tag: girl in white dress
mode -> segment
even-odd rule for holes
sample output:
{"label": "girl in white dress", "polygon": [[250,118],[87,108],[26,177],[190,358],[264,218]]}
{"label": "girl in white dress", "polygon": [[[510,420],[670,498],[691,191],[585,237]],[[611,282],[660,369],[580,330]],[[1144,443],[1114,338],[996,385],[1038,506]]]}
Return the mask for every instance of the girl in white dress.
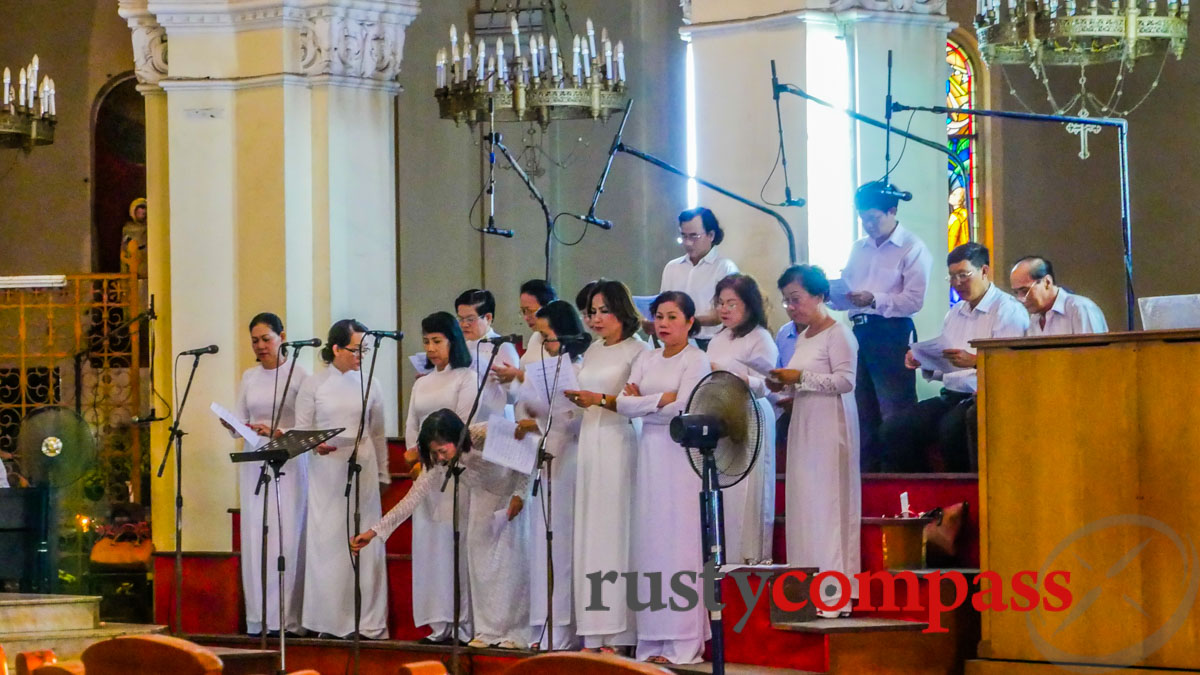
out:
{"label": "girl in white dress", "polygon": [[[412,568],[413,617],[416,626],[428,626],[432,632],[420,642],[440,645],[453,640],[453,496],[451,491],[435,491],[415,504],[413,513]],[[416,458],[421,424],[433,412],[444,408],[452,410],[463,420],[469,415],[476,392],[476,378],[462,333],[454,317],[447,312],[437,312],[422,319],[422,336],[426,357],[433,370],[415,381],[411,391],[405,427],[406,450]],[[464,642],[471,640],[470,592],[465,555],[460,555],[460,570],[463,583],[460,606],[460,640]],[[468,504],[465,494],[460,493],[460,510],[465,515]]]}
{"label": "girl in white dress", "polygon": [[454,302],[458,321],[473,361],[472,365],[478,377],[477,384],[484,383],[479,406],[475,416],[470,422],[486,423],[494,414],[503,414],[512,420],[511,410],[505,407],[511,403],[509,385],[501,381],[495,367],[518,367],[520,359],[515,347],[511,342],[501,344],[495,359],[492,363],[493,371],[486,373],[482,370],[487,368],[493,351],[498,348],[485,340],[500,337],[491,327],[495,311],[495,299],[490,291],[479,289],[470,289],[459,295]]}
{"label": "girl in white dress", "polygon": [[761,417],[759,454],[749,474],[735,485],[723,491],[724,527],[726,547],[724,560],[730,564],[771,562],[775,508],[775,416],[765,383],[766,376],[777,366],[778,348],[767,326],[763,296],[755,280],[745,274],[732,274],[719,281],[714,304],[723,327],[712,339],[706,352],[714,370],[730,371],[745,380],[755,398]]}
{"label": "girl in white dress", "polygon": [[[283,589],[286,615],[283,629],[293,633],[301,630],[301,619],[304,561],[301,547],[306,521],[308,454],[290,459],[283,467],[278,485],[279,493],[277,506],[274,481],[256,495],[261,468],[256,462],[239,464],[241,569],[248,633],[258,634],[263,630],[261,564],[265,554],[268,572],[266,629],[273,634],[280,630],[277,561],[282,540],[286,566]],[[274,420],[276,437],[295,426],[297,397],[310,373],[302,366],[296,364],[285,399],[283,391],[291,365],[280,347],[286,336],[282,322],[276,314],[264,312],[257,315],[250,322],[250,342],[259,364],[243,373],[234,411],[237,416],[261,436],[270,437]],[[267,502],[268,526],[267,552],[262,551],[262,520],[264,496]]]}
{"label": "girl in white dress", "polygon": [[[489,462],[481,456],[487,424],[473,425],[458,463],[461,470],[460,501],[465,495],[472,505],[464,517],[465,548],[459,555],[469,561],[470,583],[474,591],[471,600],[476,635],[469,646],[523,649],[528,645],[529,622],[527,520],[519,517],[527,497],[530,477]],[[429,415],[421,425],[418,444],[423,465],[431,468],[423,472],[405,497],[368,531],[356,536],[350,546],[360,551],[377,536],[387,537],[414,512],[416,506],[441,488],[447,470],[446,463],[458,456],[456,445],[464,429],[463,422],[453,410],[441,409]],[[507,521],[498,529],[494,523],[496,512],[504,511]],[[452,494],[452,484],[445,492]]]}
{"label": "girl in white dress", "polygon": [[620,281],[598,280],[592,288],[590,327],[598,339],[585,352],[578,379],[580,390],[563,392],[577,405],[585,409],[579,436],[575,505],[573,583],[576,625],[586,651],[614,652],[615,648],[636,645],[636,622],[626,600],[624,576],[613,583],[603,583],[599,589],[600,604],[592,605],[592,584],[586,575],[631,571],[630,534],[638,429],[633,420],[616,413],[616,399],[627,382],[635,359],[649,347],[636,335],[641,320],[627,288]]}
{"label": "girl in white dress", "polygon": [[556,385],[554,377],[561,369],[570,368],[578,373],[580,358],[591,342],[574,307],[568,302],[555,300],[540,309],[534,318],[547,364],[555,364],[545,369],[545,378],[527,379],[519,391],[516,413],[518,420],[518,437],[530,433],[541,435],[546,431],[553,398],[553,418],[545,451],[553,457],[548,483],[552,494],[551,515],[553,528],[553,646],[546,642],[547,600],[546,479],[530,503],[530,613],[532,649],[577,649],[579,641],[574,629],[572,575],[575,488],[579,434],[584,412],[567,400],[561,385]]}
{"label": "girl in white dress", "polygon": [[825,306],[830,287],[823,271],[817,266],[803,265],[790,267],[779,282],[786,302],[808,328],[797,336],[795,351],[786,368],[774,370],[768,384],[772,390],[791,389],[794,398],[787,442],[786,509],[787,564],[841,572],[851,579],[850,598],[845,597],[838,584],[824,584],[820,593],[826,606],[838,609],[820,609],[821,616],[849,615],[849,599],[857,596],[857,585],[853,575],[860,571],[861,483],[859,457],[859,427],[854,395],[858,344],[851,330],[831,316]]}
{"label": "girl in white dress", "polygon": [[[348,462],[352,454],[360,418],[366,384],[361,372],[362,358],[370,350],[361,343],[367,327],[354,320],[341,320],[332,325],[321,358],[329,367],[308,378],[297,399],[297,429],[345,428],[338,435],[317,447],[310,458],[303,613],[303,627],[326,636],[349,637],[354,631],[354,571],[348,543],[354,505],[344,497]],[[381,514],[380,487],[390,482],[384,422],[383,398],[380,388],[373,383],[368,395],[364,434],[358,450],[361,520],[374,523]],[[386,555],[382,546],[359,558],[362,603],[359,633],[368,639],[384,639],[388,637]]]}
{"label": "girl in white dress", "polygon": [[[637,457],[633,520],[632,569],[638,573],[637,598],[644,603],[652,598],[651,578],[646,575],[656,573],[663,589],[688,582],[678,575],[686,571],[695,574],[690,585],[700,599],[704,593],[696,581],[703,568],[701,524],[698,495],[702,488],[701,478],[695,473],[684,449],[670,438],[669,422],[684,409],[693,389],[711,369],[707,355],[689,341],[698,332],[695,305],[685,292],[668,291],[659,295],[650,307],[655,319],[655,333],[663,347],[640,355],[617,402],[617,413],[644,420]],[[637,612],[637,659],[660,663],[688,664],[701,662],[709,630],[704,603],[698,602],[690,611],[679,611],[669,606],[643,609]]]}

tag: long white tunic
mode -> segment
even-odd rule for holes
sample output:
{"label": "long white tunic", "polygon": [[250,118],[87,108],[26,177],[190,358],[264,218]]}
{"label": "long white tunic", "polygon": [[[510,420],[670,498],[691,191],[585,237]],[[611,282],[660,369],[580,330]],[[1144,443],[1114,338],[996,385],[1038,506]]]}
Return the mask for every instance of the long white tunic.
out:
{"label": "long white tunic", "polygon": [[765,378],[776,365],[779,356],[776,342],[765,328],[757,327],[739,339],[727,328],[721,330],[710,342],[707,354],[714,370],[726,370],[747,380],[761,416],[761,438],[758,457],[749,474],[741,481],[723,492],[724,526],[726,547],[724,560],[728,563],[762,562],[771,560],[775,511],[775,416],[773,407],[767,397],[769,393],[765,385]]}
{"label": "long white tunic", "polygon": [[[267,631],[279,630],[279,588],[276,562],[279,554],[281,537],[286,564],[284,591],[286,617],[285,630],[299,631],[301,624],[304,561],[301,546],[306,523],[307,489],[309,453],[290,459],[284,466],[279,481],[279,501],[277,506],[274,482],[255,496],[261,466],[258,462],[239,464],[240,533],[242,585],[245,597],[247,631],[258,634],[262,629],[262,586],[261,579],[263,498],[267,496],[268,534],[266,557],[268,573],[267,592]],[[244,372],[239,389],[234,411],[239,419],[249,424],[271,424],[273,412],[280,403],[278,428],[285,431],[295,427],[297,397],[310,373],[297,363],[285,400],[282,395],[291,364],[286,362],[276,369],[268,370],[258,365]]]}
{"label": "long white tunic", "polygon": [[540,332],[534,331],[526,342],[526,346],[524,351],[520,357],[520,364],[522,368],[530,363],[535,363],[551,356],[543,351],[543,338]]}
{"label": "long white tunic", "polygon": [[[506,407],[509,403],[510,385],[502,384],[493,373],[485,372],[495,346],[482,340],[467,340],[468,349],[473,359],[472,367],[477,375],[476,387],[486,379],[480,398],[479,406],[471,423],[486,423],[492,415],[501,414],[512,417]],[[520,359],[514,346],[510,342],[500,345],[493,366],[501,364],[516,366],[520,364]],[[501,337],[493,329],[484,338]],[[467,415],[462,415],[463,422],[467,422]]]}
{"label": "long white tunic", "polygon": [[[528,641],[529,628],[528,549],[528,520],[520,515],[497,529],[492,524],[498,511],[507,511],[511,497],[518,496],[527,501],[529,477],[485,460],[482,456],[485,425],[479,424],[471,428],[472,442],[476,449],[461,455],[460,509],[465,496],[471,507],[461,514],[465,523],[465,549],[459,555],[468,562],[469,585],[472,589],[471,606],[476,638],[491,644],[509,640],[524,646]],[[418,504],[424,503],[441,488],[447,469],[439,465],[422,473],[403,500],[394,507],[372,529],[385,538],[413,513]],[[453,496],[453,482],[444,493]]]}
{"label": "long white tunic", "polygon": [[[619,635],[617,644],[633,645],[635,639],[633,614],[626,602],[624,577],[601,586],[600,602],[607,610],[589,610],[593,591],[586,574],[630,571],[630,522],[632,510],[638,429],[630,419],[599,406],[585,408],[579,436],[575,505],[573,581],[577,631],[580,636],[594,636],[602,642]],[[606,346],[598,340],[585,352],[578,378],[581,389],[616,396],[621,393],[637,356],[648,349],[647,344],[635,335],[611,346]]]}
{"label": "long white tunic", "polygon": [[[640,396],[621,395],[617,400],[617,410],[622,415],[641,418],[643,422],[637,457],[633,521],[632,569],[638,571],[638,597],[644,602],[651,597],[651,584],[647,574],[657,573],[665,588],[679,572],[689,571],[699,575],[703,566],[701,522],[698,496],[702,489],[702,481],[691,465],[687,452],[669,437],[670,420],[683,411],[694,388],[712,368],[705,352],[690,344],[670,358],[665,357],[663,349],[643,353],[635,363],[628,380],[639,387]],[[685,641],[694,644],[693,653],[685,655],[677,663],[699,662],[708,624],[703,602],[685,613],[671,609],[643,609],[637,613],[638,658],[663,654],[643,654],[643,644],[649,642]],[[676,402],[659,408],[658,401],[664,392],[678,392]],[[702,597],[703,591],[693,579],[692,587]]]}
{"label": "long white tunic", "polygon": [[[435,490],[416,503],[413,518],[412,549],[413,563],[412,586],[414,623],[419,626],[453,622],[453,496],[449,488],[445,493]],[[406,448],[416,450],[421,425],[429,414],[444,408],[452,410],[465,421],[473,403],[477,382],[474,371],[470,367],[453,368],[447,367],[440,371],[436,370],[416,380],[411,390],[405,429]],[[470,595],[468,585],[463,586],[461,598],[460,619],[464,625],[470,626]],[[465,494],[460,494],[460,510],[465,514],[469,503]],[[461,578],[466,579],[466,555],[460,555]]]}
{"label": "long white tunic", "polygon": [[[572,582],[575,494],[579,434],[585,412],[568,401],[553,380],[548,382],[527,380],[520,389],[516,410],[517,419],[534,419],[543,433],[546,429],[549,418],[548,390],[554,394],[553,421],[546,443],[546,452],[552,456],[549,484],[552,494],[550,514],[552,519],[554,588],[553,596],[554,648],[572,648],[575,638]],[[530,622],[534,629],[530,639],[548,649],[543,631],[547,619],[546,508],[545,496],[548,482],[544,476],[538,494],[532,497],[526,509],[530,519]],[[580,366],[564,356],[558,359],[559,367],[579,370]],[[546,374],[556,372],[551,367]]]}
{"label": "long white tunic", "polygon": [[810,338],[802,331],[797,339],[795,352],[787,367],[803,371],[801,382],[794,387],[794,401],[788,434],[786,484],[786,533],[787,563],[791,566],[808,566],[839,571],[850,576],[860,571],[861,480],[860,476],[858,419],[854,394],[858,345],[852,331],[843,324],[837,323]]}
{"label": "long white tunic", "polygon": [[[352,635],[354,627],[354,575],[348,543],[352,534],[353,490],[348,515],[345,491],[348,461],[352,453],[362,406],[362,375],[360,371],[340,372],[336,367],[329,367],[307,379],[296,403],[297,429],[345,428],[328,443],[337,449],[324,456],[310,455],[303,614],[303,626],[309,630],[343,636]],[[366,428],[359,448],[360,478],[360,510],[363,523],[376,522],[381,515],[380,484],[389,482],[382,393],[374,383],[368,401]],[[368,638],[387,638],[387,596],[386,553],[382,546],[359,554],[362,606],[360,630]]]}

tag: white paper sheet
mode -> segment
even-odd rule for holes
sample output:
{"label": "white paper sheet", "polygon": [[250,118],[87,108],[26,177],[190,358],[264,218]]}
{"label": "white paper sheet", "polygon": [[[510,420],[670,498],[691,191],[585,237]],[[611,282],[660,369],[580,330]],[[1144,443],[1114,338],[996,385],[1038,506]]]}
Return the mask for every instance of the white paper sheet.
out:
{"label": "white paper sheet", "polygon": [[[552,391],[554,395],[552,411],[557,414],[574,406],[564,395],[564,391],[580,389],[573,364],[568,359],[551,358],[527,364],[525,368],[525,376],[520,396],[532,396],[550,406],[548,395]],[[555,374],[557,368],[558,373],[557,386],[555,382]]]}
{"label": "white paper sheet", "polygon": [[249,450],[255,450],[263,446],[268,442],[267,438],[259,435],[245,424],[238,420],[233,413],[216,402],[213,402],[210,407],[211,411],[227,424],[246,441]]}
{"label": "white paper sheet", "polygon": [[499,414],[492,416],[487,423],[487,432],[483,450],[483,458],[488,461],[527,475],[532,473],[537,457],[537,435],[527,433],[523,440],[515,440],[516,423]]}
{"label": "white paper sheet", "polygon": [[653,320],[653,315],[650,309],[652,303],[659,296],[655,295],[651,295],[649,296],[631,296],[635,306],[645,319],[649,320]]}
{"label": "white paper sheet", "polygon": [[838,311],[844,311],[852,309],[855,305],[851,302],[847,296],[852,290],[842,278],[830,280],[830,294],[828,303],[831,308]]}
{"label": "white paper sheet", "polygon": [[427,374],[433,371],[433,367],[428,365],[428,359],[424,351],[410,355],[409,359],[415,370],[419,374]]}
{"label": "white paper sheet", "polygon": [[927,370],[940,371],[944,373],[966,370],[951,363],[943,356],[943,351],[951,348],[943,336],[940,335],[933,339],[912,344],[911,349],[915,359],[921,363],[921,368]]}
{"label": "white paper sheet", "polygon": [[498,537],[508,523],[507,508],[498,510],[493,513],[491,525],[491,533],[493,538]]}

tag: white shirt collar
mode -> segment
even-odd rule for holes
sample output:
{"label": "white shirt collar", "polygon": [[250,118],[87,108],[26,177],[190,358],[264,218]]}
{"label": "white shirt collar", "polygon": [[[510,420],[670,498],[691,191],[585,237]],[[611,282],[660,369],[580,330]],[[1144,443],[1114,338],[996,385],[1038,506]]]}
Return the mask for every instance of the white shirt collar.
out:
{"label": "white shirt collar", "polygon": [[964,315],[968,316],[974,311],[978,311],[984,313],[988,313],[993,306],[1000,300],[1000,295],[1003,293],[993,281],[978,304],[973,309],[967,300],[960,301],[959,306],[959,312]]}
{"label": "white shirt collar", "polygon": [[863,238],[865,245],[878,249],[888,244],[901,248],[908,244],[911,234],[898,223],[887,239],[881,244],[877,244],[875,238],[869,235]]}
{"label": "white shirt collar", "polygon": [[1060,287],[1055,300],[1047,314],[1051,312],[1056,312],[1062,315],[1066,315],[1065,307],[1069,293]]}
{"label": "white shirt collar", "polygon": [[[699,262],[695,264],[695,268],[705,264],[714,264],[719,257],[718,251],[718,247],[714,245],[706,255],[701,258]],[[691,261],[687,254],[686,254],[672,261],[677,264],[686,264],[691,265]]]}

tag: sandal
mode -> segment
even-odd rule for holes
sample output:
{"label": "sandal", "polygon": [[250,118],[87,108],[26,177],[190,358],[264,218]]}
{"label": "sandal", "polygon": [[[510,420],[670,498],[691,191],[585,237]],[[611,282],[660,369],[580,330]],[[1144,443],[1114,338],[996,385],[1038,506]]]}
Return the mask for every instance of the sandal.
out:
{"label": "sandal", "polygon": [[670,664],[671,662],[667,657],[659,655],[651,656],[645,660],[650,663],[661,664]]}
{"label": "sandal", "polygon": [[613,646],[605,646],[598,648],[597,652],[605,654],[616,655],[617,651]]}

